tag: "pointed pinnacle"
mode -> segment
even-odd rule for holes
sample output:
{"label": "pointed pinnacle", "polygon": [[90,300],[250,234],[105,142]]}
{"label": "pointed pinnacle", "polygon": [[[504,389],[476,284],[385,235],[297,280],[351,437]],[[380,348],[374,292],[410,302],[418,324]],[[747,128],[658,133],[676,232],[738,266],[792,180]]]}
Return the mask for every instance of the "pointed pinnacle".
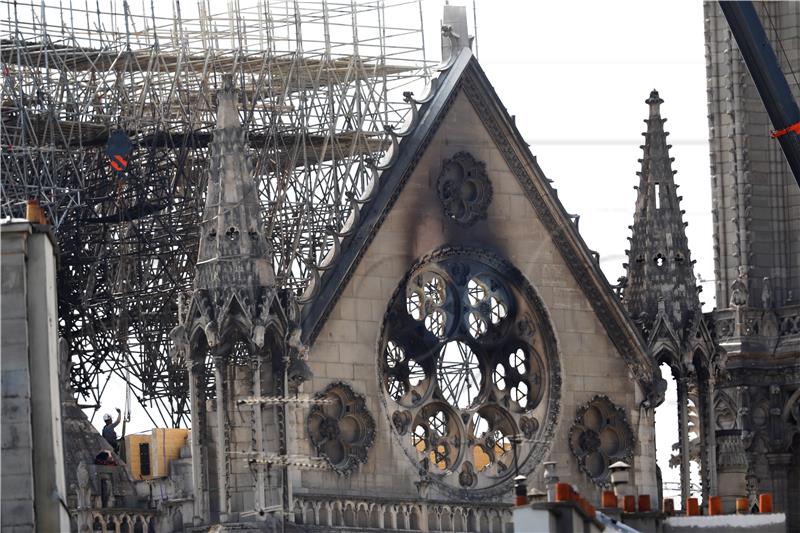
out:
{"label": "pointed pinnacle", "polygon": [[218,91],[217,96],[218,109],[217,110],[217,129],[239,128],[240,124],[236,100],[236,91],[234,87],[232,75],[226,73],[223,77],[222,88]]}

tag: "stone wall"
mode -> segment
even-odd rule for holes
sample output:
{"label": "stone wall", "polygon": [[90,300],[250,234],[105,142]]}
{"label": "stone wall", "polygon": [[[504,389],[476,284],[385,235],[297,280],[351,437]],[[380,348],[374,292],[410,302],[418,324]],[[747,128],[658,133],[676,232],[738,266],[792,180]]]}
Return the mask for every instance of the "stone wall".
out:
{"label": "stone wall", "polygon": [[56,320],[55,259],[51,237],[45,228],[32,225],[25,221],[9,221],[0,226],[2,234],[2,451],[2,528],[4,532],[51,531],[65,531],[69,523],[65,508],[66,496],[63,456]]}
{"label": "stone wall", "polygon": [[[554,441],[550,445],[549,459],[558,462],[562,480],[578,485],[582,493],[599,497],[596,488],[579,469],[568,445],[568,434],[578,407],[601,393],[623,408],[640,440],[634,465],[640,490],[655,497],[655,470],[653,433],[640,427],[638,405],[642,399],[624,361],[612,343],[585,296],[490,137],[466,96],[460,94],[357,268],[312,347],[309,360],[314,374],[313,383],[305,385],[305,390],[314,393],[334,381],[344,380],[365,397],[377,424],[376,439],[367,463],[345,479],[331,472],[303,472],[294,490],[343,494],[379,494],[383,497],[415,498],[418,494],[414,484],[419,474],[398,444],[384,408],[377,367],[379,335],[387,306],[402,277],[417,259],[447,243],[485,247],[516,265],[544,302],[555,332],[562,370],[561,414]],[[460,151],[467,151],[484,162],[494,191],[487,218],[466,230],[445,217],[435,189],[443,161]],[[295,410],[295,440],[300,451],[314,455],[306,439],[304,410]],[[532,476],[530,482],[543,488],[540,468]],[[651,414],[641,424],[652,426]]]}
{"label": "stone wall", "polygon": [[[738,275],[740,264],[749,269],[750,306],[760,306],[763,277],[771,278],[774,306],[788,305],[790,297],[795,301],[800,297],[800,193],[777,140],[769,138],[773,127],[721,10],[716,3],[705,3],[705,25],[712,191],[715,249],[715,274],[717,281],[717,308],[728,307],[731,285]],[[800,62],[800,2],[770,2],[754,4],[795,97],[800,99],[800,87],[790,73]],[[779,47],[776,32],[781,38]]]}

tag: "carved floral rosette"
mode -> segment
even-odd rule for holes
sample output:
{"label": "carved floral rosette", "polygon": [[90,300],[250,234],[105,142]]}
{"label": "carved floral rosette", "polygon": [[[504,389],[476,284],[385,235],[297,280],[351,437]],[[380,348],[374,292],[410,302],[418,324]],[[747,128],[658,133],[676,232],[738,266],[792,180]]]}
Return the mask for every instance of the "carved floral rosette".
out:
{"label": "carved floral rosette", "polygon": [[574,423],[570,430],[569,441],[571,450],[581,468],[597,486],[607,486],[610,481],[609,466],[618,461],[629,462],[632,458],[635,439],[624,410],[616,405],[606,396],[598,395],[586,404],[578,408]]}
{"label": "carved floral rosette", "polygon": [[469,226],[482,219],[486,218],[487,210],[492,198],[493,190],[486,171],[485,163],[475,160],[472,155],[466,152],[458,152],[452,158],[445,161],[437,185],[438,194],[446,215],[461,225]]}
{"label": "carved floral rosette", "polygon": [[349,475],[362,463],[366,463],[369,449],[373,445],[375,434],[375,422],[368,410],[363,396],[357,393],[347,384],[335,381],[314,397],[325,401],[312,405],[307,420],[307,430],[312,443],[318,454],[324,457],[338,474]]}

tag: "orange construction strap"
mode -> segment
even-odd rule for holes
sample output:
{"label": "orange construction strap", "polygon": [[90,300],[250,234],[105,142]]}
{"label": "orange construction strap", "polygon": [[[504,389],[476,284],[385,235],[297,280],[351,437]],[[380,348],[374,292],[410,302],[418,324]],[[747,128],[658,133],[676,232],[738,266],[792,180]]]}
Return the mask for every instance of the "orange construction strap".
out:
{"label": "orange construction strap", "polygon": [[791,131],[799,135],[800,135],[800,122],[797,122],[781,130],[772,132],[771,135],[772,138],[777,138],[787,134]]}

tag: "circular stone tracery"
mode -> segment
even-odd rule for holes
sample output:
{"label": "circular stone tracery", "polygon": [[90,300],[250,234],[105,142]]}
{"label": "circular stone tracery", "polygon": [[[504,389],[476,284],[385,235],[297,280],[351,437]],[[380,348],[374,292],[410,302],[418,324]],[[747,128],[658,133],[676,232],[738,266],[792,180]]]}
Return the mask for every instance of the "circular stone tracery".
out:
{"label": "circular stone tracery", "polygon": [[609,466],[618,461],[630,462],[633,452],[634,436],[623,409],[617,406],[606,396],[599,395],[578,409],[574,423],[570,431],[570,446],[579,466],[596,485],[605,486],[609,484],[610,477]]}
{"label": "circular stone tracery", "polygon": [[374,440],[375,430],[374,420],[367,409],[364,397],[354,392],[349,385],[337,381],[315,396],[325,402],[312,404],[307,420],[307,428],[311,441],[318,453],[325,458],[337,473],[347,475],[367,460],[367,452]]}
{"label": "circular stone tracery", "polygon": [[463,226],[469,226],[481,219],[487,218],[487,210],[492,198],[493,191],[483,162],[477,161],[468,152],[458,152],[452,158],[445,161],[437,183],[438,194],[446,215]]}
{"label": "circular stone tracery", "polygon": [[430,479],[448,493],[462,498],[486,497],[508,491],[517,466],[523,474],[530,472],[542,458],[554,432],[560,387],[559,367],[554,337],[541,300],[519,271],[505,261],[480,249],[445,247],[414,266],[394,293],[383,324],[379,370],[390,421],[407,454]]}

